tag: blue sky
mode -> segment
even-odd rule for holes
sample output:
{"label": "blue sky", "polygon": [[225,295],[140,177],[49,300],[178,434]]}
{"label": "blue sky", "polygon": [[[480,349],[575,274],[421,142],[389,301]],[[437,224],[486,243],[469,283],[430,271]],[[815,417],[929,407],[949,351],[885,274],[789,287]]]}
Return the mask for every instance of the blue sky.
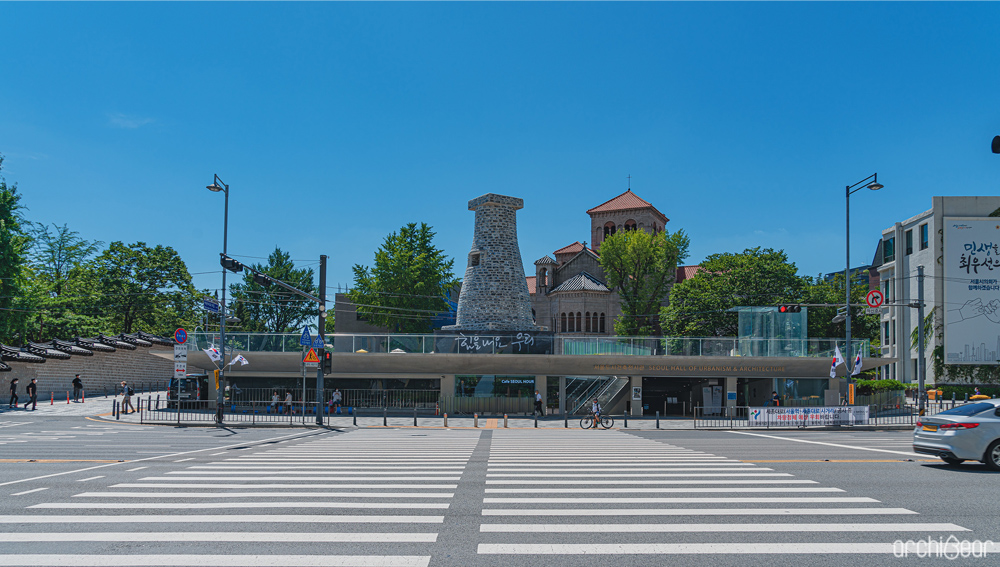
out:
{"label": "blue sky", "polygon": [[200,288],[219,288],[218,259],[222,237],[222,196],[203,189],[217,172],[231,186],[229,250],[238,257],[265,257],[277,245],[308,265],[329,254],[329,284],[350,284],[354,263],[370,264],[383,237],[408,222],[428,222],[462,274],[474,220],[466,201],[490,191],[524,198],[518,220],[521,253],[526,264],[573,241],[589,239],[588,209],[631,187],[691,236],[691,264],[710,254],[760,246],[784,249],[803,275],[844,269],[844,187],[877,171],[885,189],[852,197],[852,263],[870,262],[881,229],[931,207],[932,195],[992,195],[1000,188],[1000,156],[989,153],[990,139],[1000,133],[1000,3],[99,3],[5,3],[0,4],[0,145],[7,182],[18,182],[30,220],[69,225],[87,239],[164,244],[179,250]]}

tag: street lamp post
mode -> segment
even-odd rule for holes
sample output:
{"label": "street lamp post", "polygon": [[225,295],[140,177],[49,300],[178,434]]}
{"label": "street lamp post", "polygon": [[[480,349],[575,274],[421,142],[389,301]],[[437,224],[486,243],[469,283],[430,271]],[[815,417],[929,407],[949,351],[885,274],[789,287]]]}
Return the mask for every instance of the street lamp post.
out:
{"label": "street lamp post", "polygon": [[[216,385],[217,393],[217,405],[216,422],[221,424],[223,420],[223,389],[222,385],[224,378],[226,351],[226,286],[226,279],[227,269],[223,266],[222,273],[221,319],[220,328],[220,336],[222,363],[219,373],[219,379]],[[215,173],[213,183],[206,188],[212,192],[224,192],[225,196],[224,215],[224,225],[223,256],[227,256],[228,222],[228,211],[229,187]]]}
{"label": "street lamp post", "polygon": [[846,328],[845,367],[845,376],[849,385],[851,381],[852,370],[851,365],[853,360],[851,349],[851,312],[850,308],[851,296],[850,238],[850,196],[864,187],[874,191],[885,187],[877,182],[877,172],[852,185],[846,186],[846,259],[845,278],[846,298],[845,302],[846,310],[845,322]]}

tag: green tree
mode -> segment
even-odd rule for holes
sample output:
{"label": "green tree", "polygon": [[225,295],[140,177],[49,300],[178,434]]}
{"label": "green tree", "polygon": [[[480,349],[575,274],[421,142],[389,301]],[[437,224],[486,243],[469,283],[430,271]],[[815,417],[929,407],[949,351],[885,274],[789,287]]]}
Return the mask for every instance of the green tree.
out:
{"label": "green tree", "polygon": [[[0,175],[0,342],[15,343],[24,339],[25,328],[28,312],[24,297],[27,284],[27,269],[26,254],[31,241],[26,224],[21,212],[24,208],[20,203],[21,197],[18,192],[16,183],[8,186],[5,179]],[[0,171],[4,158],[0,155]]]}
{"label": "green tree", "polygon": [[178,254],[171,247],[159,245],[150,248],[143,241],[128,245],[116,240],[87,267],[93,270],[93,278],[97,291],[93,308],[106,315],[108,325],[119,332],[130,333],[140,330],[161,335],[170,335],[177,327],[192,326],[197,320],[197,297],[185,264]]}
{"label": "green tree", "polygon": [[710,255],[701,265],[701,269],[692,277],[676,284],[671,288],[669,305],[661,310],[661,324],[666,335],[675,336],[737,336],[738,315],[727,310],[737,306],[762,306],[796,302],[802,295],[803,279],[797,276],[794,263],[790,263],[783,251],[757,247],[744,250],[741,254],[723,253]]}
{"label": "green tree", "polygon": [[[230,312],[241,320],[240,327],[245,331],[252,332],[285,333],[298,331],[306,321],[311,323],[318,314],[318,306],[313,302],[278,286],[270,285],[266,287],[253,281],[253,274],[249,271],[244,271],[243,282],[230,285],[230,291],[233,301]],[[296,269],[289,254],[277,247],[269,256],[266,265],[254,264],[250,267],[256,270],[310,294],[317,295],[313,269]]]}
{"label": "green tree", "polygon": [[[802,296],[795,302],[818,304],[822,303],[843,305],[845,297],[843,274],[836,274],[831,282],[819,278],[813,279],[809,277],[803,278],[803,287]],[[837,315],[838,307],[808,307],[808,337],[829,338],[846,337],[846,322],[833,323],[833,319]],[[879,315],[862,315],[862,308],[854,307],[852,311],[852,339],[868,339],[875,348],[880,345]],[[869,289],[865,283],[855,280],[851,289],[851,305],[863,305]],[[879,351],[873,348],[872,355],[877,356]]]}
{"label": "green tree", "polygon": [[396,332],[411,333],[427,332],[431,330],[431,318],[435,313],[446,311],[448,306],[443,297],[457,282],[453,273],[454,260],[447,260],[442,250],[435,247],[432,242],[435,234],[426,223],[410,223],[386,237],[382,245],[375,255],[375,265],[371,268],[360,265],[353,266],[355,278],[354,287],[347,295],[356,304],[358,313],[373,325],[390,329]]}
{"label": "green tree", "polygon": [[646,336],[654,333],[661,304],[675,279],[678,263],[688,257],[689,239],[682,229],[674,233],[662,231],[654,235],[642,230],[619,231],[601,242],[600,262],[610,287],[617,290],[621,301],[622,314],[614,323],[615,334],[625,336]]}

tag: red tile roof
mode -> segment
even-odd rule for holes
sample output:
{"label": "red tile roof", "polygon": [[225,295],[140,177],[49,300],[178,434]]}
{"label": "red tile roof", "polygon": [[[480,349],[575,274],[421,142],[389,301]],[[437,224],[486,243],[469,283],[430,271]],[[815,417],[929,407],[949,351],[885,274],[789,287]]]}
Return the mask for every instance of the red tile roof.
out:
{"label": "red tile roof", "polygon": [[588,214],[629,210],[650,208],[666,222],[670,221],[650,203],[637,196],[630,189],[625,192],[587,211]]}
{"label": "red tile roof", "polygon": [[584,245],[578,241],[573,243],[558,250],[554,252],[555,255],[566,254],[574,254],[578,253],[584,249]]}
{"label": "red tile roof", "polygon": [[536,276],[527,276],[526,279],[529,294],[535,294],[537,291]]}
{"label": "red tile roof", "polygon": [[680,282],[690,278],[694,276],[697,272],[701,270],[700,265],[691,265],[689,266],[679,266],[676,271],[676,277],[675,282]]}

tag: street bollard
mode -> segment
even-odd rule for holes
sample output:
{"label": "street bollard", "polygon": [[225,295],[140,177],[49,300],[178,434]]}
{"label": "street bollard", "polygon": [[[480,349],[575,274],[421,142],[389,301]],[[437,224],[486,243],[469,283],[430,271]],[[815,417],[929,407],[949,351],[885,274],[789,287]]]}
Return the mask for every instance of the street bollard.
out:
{"label": "street bollard", "polygon": [[537,411],[534,415],[534,428],[538,428],[538,418]]}
{"label": "street bollard", "polygon": [[357,415],[358,414],[354,413],[353,418],[353,425],[356,426],[357,426]]}
{"label": "street bollard", "polygon": [[54,405],[54,392],[51,392],[50,390],[50,405]]}
{"label": "street bollard", "polygon": [[659,429],[660,427],[660,416],[659,411],[657,411],[655,412],[656,416],[656,429]]}
{"label": "street bollard", "polygon": [[623,415],[624,428],[628,428],[628,411],[626,410]]}
{"label": "street bollard", "polygon": [[414,406],[414,410],[413,423],[414,427],[416,427],[418,426],[417,419],[417,410],[416,406]]}
{"label": "street bollard", "polygon": [[159,407],[160,399],[160,395],[158,393],[156,400],[156,408],[158,411]]}
{"label": "street bollard", "polygon": [[67,397],[66,395],[67,402],[65,403],[70,404],[70,398],[69,391],[67,391]]}
{"label": "street bollard", "polygon": [[508,428],[508,418],[507,414],[503,414],[504,425],[503,426],[504,428]]}
{"label": "street bollard", "polygon": [[387,427],[387,408],[383,408],[383,426],[386,427]]}
{"label": "street bollard", "polygon": [[568,428],[568,413],[566,412],[563,413],[564,417],[564,428]]}
{"label": "street bollard", "polygon": [[443,416],[443,427],[447,428],[448,426],[448,418],[447,413],[444,413]]}
{"label": "street bollard", "polygon": [[85,390],[81,390],[81,403],[85,403]]}
{"label": "street bollard", "polygon": [[118,406],[118,401],[114,399],[113,404],[113,413],[115,416],[116,420],[120,420],[120,409]]}
{"label": "street bollard", "polygon": [[479,417],[477,413],[474,413],[474,428],[478,428],[479,421]]}

